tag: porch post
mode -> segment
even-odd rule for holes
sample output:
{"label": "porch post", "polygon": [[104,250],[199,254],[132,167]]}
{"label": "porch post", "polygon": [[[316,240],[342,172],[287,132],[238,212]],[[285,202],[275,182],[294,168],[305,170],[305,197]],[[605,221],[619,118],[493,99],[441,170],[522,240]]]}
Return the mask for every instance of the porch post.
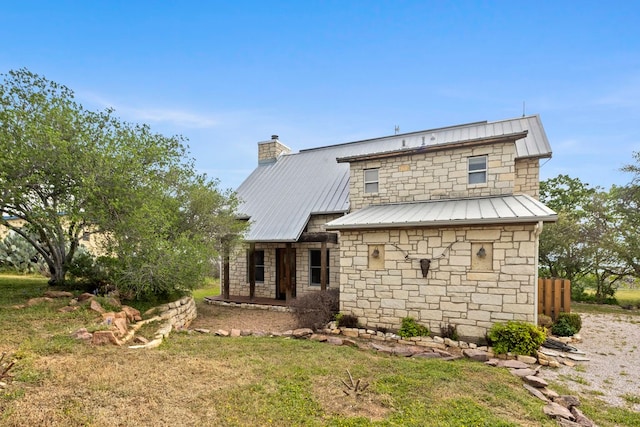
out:
{"label": "porch post", "polygon": [[223,268],[223,298],[229,300],[230,296],[230,258],[227,250],[224,255]]}
{"label": "porch post", "polygon": [[327,247],[326,241],[323,240],[321,244],[321,270],[320,274],[321,290],[325,291],[327,287],[327,259],[326,255]]}
{"label": "porch post", "polygon": [[291,257],[292,250],[292,245],[289,241],[287,244],[286,242],[285,261],[285,300],[287,304],[290,302],[292,295],[291,290],[292,286],[292,274],[291,270],[292,266]]}
{"label": "porch post", "polygon": [[253,300],[255,296],[255,266],[256,268],[255,261],[255,243],[251,242],[249,246],[248,260],[249,284],[250,287],[249,292],[249,296],[250,300]]}

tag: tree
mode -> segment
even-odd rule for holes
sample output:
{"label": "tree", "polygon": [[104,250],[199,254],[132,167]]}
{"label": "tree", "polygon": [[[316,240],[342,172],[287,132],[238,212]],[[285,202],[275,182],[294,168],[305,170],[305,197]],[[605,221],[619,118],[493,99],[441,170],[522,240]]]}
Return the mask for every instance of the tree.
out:
{"label": "tree", "polygon": [[576,178],[572,178],[566,175],[561,175],[557,177],[542,181],[540,185],[540,200],[558,213],[558,222],[544,226],[540,239],[539,259],[540,265],[540,274],[566,278],[572,281],[586,273],[589,267],[583,235],[584,230],[583,225],[589,213],[584,209],[597,190]]}
{"label": "tree", "polygon": [[640,170],[640,152],[636,152],[632,154],[637,164],[629,164],[622,168],[622,170],[633,174],[631,181],[627,185],[622,187],[614,186],[611,191],[614,198],[615,204],[614,208],[619,221],[619,231],[621,235],[621,243],[619,247],[619,255],[629,267],[633,276],[640,277]]}
{"label": "tree", "polygon": [[[36,235],[31,235],[2,218],[1,223],[26,239],[44,259],[50,272],[50,284],[62,284],[84,231],[101,232],[107,272],[113,281],[138,296],[159,291],[169,291],[174,286],[194,286],[204,270],[202,266],[212,254],[205,255],[223,235],[238,233],[240,229],[233,220],[236,203],[231,194],[218,191],[216,182],[196,174],[182,137],[157,135],[148,126],[124,123],[113,116],[113,111],[94,112],[86,110],[76,101],[70,89],[23,69],[6,74],[0,86],[0,173],[0,213],[22,219]],[[194,216],[194,205],[199,200],[205,200]],[[204,215],[207,208],[212,214]]]}

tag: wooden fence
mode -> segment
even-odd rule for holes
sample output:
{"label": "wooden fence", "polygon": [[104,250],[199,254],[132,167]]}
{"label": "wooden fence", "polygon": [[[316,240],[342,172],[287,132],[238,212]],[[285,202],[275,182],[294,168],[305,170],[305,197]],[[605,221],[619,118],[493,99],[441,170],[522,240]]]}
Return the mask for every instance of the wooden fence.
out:
{"label": "wooden fence", "polygon": [[555,278],[538,278],[538,313],[550,316],[554,322],[559,312],[570,312],[571,296],[571,285],[570,280]]}

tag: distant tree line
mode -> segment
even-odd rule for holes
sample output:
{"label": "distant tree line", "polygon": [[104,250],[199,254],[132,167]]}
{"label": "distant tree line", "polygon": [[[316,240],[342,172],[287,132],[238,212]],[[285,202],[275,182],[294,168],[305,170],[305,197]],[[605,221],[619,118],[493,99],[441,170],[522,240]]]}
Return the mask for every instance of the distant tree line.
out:
{"label": "distant tree line", "polygon": [[[561,175],[541,182],[541,201],[558,213],[558,223],[546,224],[540,238],[539,273],[541,277],[560,277],[572,280],[572,295],[576,300],[593,298],[596,302],[605,302],[613,297],[618,286],[625,280],[637,280],[640,276],[640,154],[636,151],[633,155],[633,162],[621,168],[632,175],[630,181],[626,186],[613,186],[607,191],[599,187],[592,187],[577,178]],[[586,294],[587,287],[594,290],[592,297]]]}

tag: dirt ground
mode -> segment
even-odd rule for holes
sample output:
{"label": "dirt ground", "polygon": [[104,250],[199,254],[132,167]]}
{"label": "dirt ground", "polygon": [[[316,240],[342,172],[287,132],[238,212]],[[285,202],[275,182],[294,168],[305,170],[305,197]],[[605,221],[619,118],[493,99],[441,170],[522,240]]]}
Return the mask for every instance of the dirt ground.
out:
{"label": "dirt ground", "polygon": [[211,330],[212,332],[219,329],[228,330],[234,329],[269,332],[282,332],[297,328],[296,320],[292,314],[286,312],[282,312],[260,309],[247,309],[243,308],[213,305],[203,303],[199,303],[197,308],[198,310],[198,317],[194,320],[190,326],[191,329],[202,328]]}

